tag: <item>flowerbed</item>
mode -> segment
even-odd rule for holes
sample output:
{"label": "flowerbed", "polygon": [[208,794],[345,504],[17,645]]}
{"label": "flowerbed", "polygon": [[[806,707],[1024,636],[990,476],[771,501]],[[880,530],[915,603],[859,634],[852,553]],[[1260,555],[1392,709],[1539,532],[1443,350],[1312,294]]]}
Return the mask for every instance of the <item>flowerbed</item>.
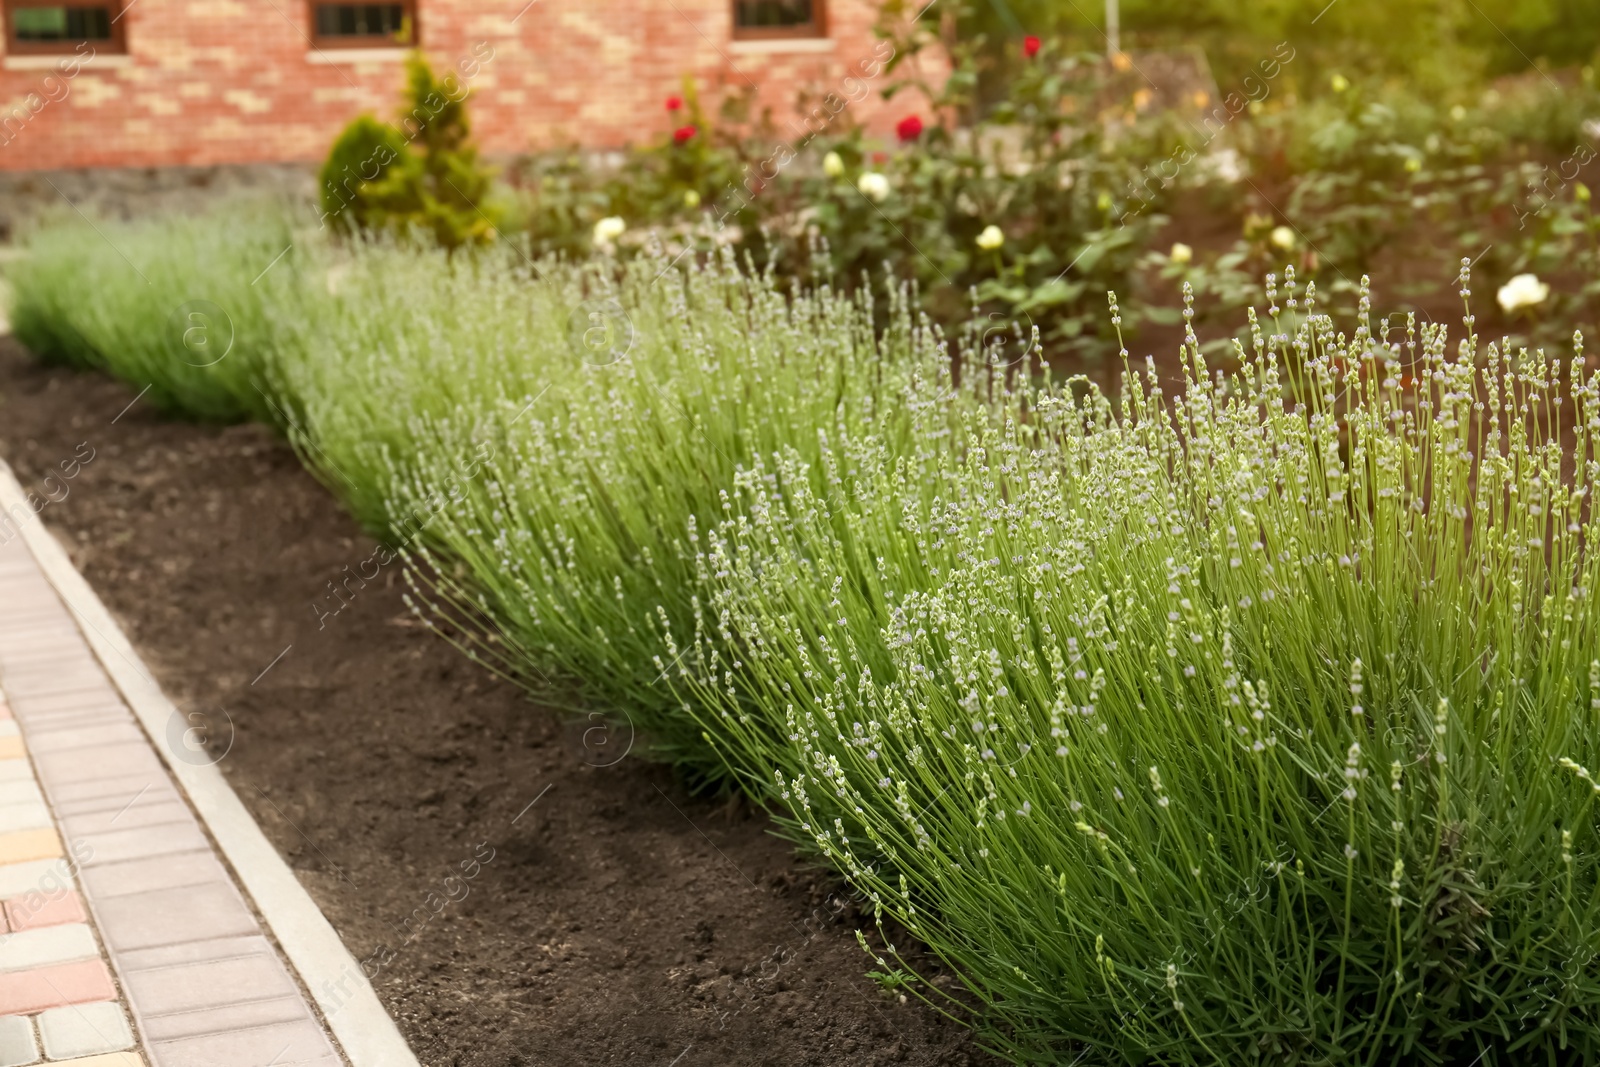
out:
{"label": "flowerbed", "polygon": [[[374,242],[333,248],[303,238],[264,276],[257,250],[279,247],[276,222],[223,238],[205,221],[42,234],[15,283],[18,335],[43,356],[106,367],[179,412],[271,419],[357,515],[409,557],[417,611],[474,657],[530,685],[631,720],[646,750],[701,780],[731,780],[780,813],[796,840],[831,861],[881,915],[902,925],[963,974],[978,1011],[912,972],[883,937],[869,945],[882,984],[965,1016],[1015,1062],[1564,1063],[1600,1056],[1600,990],[1587,972],[1600,940],[1592,769],[1600,758],[1592,482],[1600,470],[1600,383],[1579,357],[1557,362],[1424,324],[1392,343],[1374,331],[1364,290],[1356,319],[1337,325],[1290,276],[1269,282],[1265,318],[1251,314],[1236,373],[1214,375],[1190,332],[1180,396],[1131,369],[1119,396],[992,365],[980,321],[947,337],[895,286],[889,304],[742,275],[730,261],[529,262],[508,248],[454,256]],[[170,325],[171,309],[205,299],[233,319],[232,348],[215,360],[219,318]],[[54,298],[69,278],[98,296],[94,306]]]}

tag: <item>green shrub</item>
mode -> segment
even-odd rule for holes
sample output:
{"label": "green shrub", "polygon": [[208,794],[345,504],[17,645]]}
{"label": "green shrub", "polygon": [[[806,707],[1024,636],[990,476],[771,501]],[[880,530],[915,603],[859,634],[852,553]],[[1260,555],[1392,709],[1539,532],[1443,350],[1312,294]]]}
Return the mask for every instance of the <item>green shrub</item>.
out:
{"label": "green shrub", "polygon": [[403,227],[407,220],[421,214],[420,161],[410,150],[407,138],[392,126],[367,114],[354,119],[335,141],[319,174],[323,222],[331,222],[336,229],[347,232]]}
{"label": "green shrub", "polygon": [[[1035,322],[1051,351],[1098,357],[1116,350],[1100,310],[1104,289],[1141,290],[1138,262],[1143,246],[1165,218],[1130,202],[1144,161],[1123,150],[1092,110],[1106,79],[1097,58],[1049,47],[1029,62],[991,113],[978,108],[972,96],[974,47],[957,49],[957,74],[944,85],[923,84],[896,64],[931,41],[923,33],[879,41],[837,91],[803,106],[804,122],[779,126],[749,115],[749,100],[734,96],[717,109],[703,107],[690,84],[649,144],[628,152],[619,167],[585,169],[575,154],[527,162],[514,173],[529,197],[530,240],[542,252],[574,254],[597,250],[623,257],[691,249],[705,255],[727,245],[783,277],[808,281],[826,277],[847,288],[872,283],[881,302],[888,288],[912,279],[923,307],[945,328],[956,329],[971,315],[974,295],[982,308],[1027,333]],[[893,146],[880,146],[859,127],[851,104],[874,92],[904,103],[904,117],[918,124]],[[622,240],[602,242],[592,236],[596,222],[615,215],[630,231]],[[976,239],[993,225],[1006,237],[999,250],[979,246]],[[956,113],[972,124],[958,129],[938,118]],[[1130,306],[1126,326],[1132,330],[1143,314]],[[694,132],[680,141],[671,128]]]}
{"label": "green shrub", "polygon": [[407,98],[395,127],[366,114],[357,118],[338,136],[320,173],[322,219],[342,231],[381,230],[428,233],[434,242],[447,248],[493,240],[504,209],[494,196],[491,173],[478,161],[465,105],[468,94],[454,83],[437,79],[420,53],[412,53],[407,60]]}

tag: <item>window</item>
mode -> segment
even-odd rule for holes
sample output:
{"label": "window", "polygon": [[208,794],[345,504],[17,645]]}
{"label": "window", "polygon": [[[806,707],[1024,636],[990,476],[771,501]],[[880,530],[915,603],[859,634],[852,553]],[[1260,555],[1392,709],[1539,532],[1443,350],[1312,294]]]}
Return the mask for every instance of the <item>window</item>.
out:
{"label": "window", "polygon": [[7,53],[12,54],[74,54],[86,43],[99,52],[123,52],[120,0],[102,0],[67,4],[51,3],[47,0],[4,0]]}
{"label": "window", "polygon": [[312,35],[315,46],[332,48],[371,47],[410,47],[416,43],[414,0],[397,3],[330,3],[312,0]]}
{"label": "window", "polygon": [[734,0],[734,37],[745,39],[796,37],[820,37],[825,35],[823,0]]}

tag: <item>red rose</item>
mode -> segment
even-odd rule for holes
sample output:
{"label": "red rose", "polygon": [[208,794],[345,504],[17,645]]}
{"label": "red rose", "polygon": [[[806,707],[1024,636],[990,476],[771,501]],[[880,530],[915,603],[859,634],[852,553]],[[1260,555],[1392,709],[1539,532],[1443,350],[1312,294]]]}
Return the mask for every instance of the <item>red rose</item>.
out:
{"label": "red rose", "polygon": [[913,115],[900,120],[896,127],[897,134],[901,142],[908,142],[916,140],[923,131],[923,123],[919,116]]}
{"label": "red rose", "polygon": [[872,154],[873,163],[880,166],[888,161],[888,156],[886,153],[879,151]]}
{"label": "red rose", "polygon": [[666,99],[665,106],[669,112],[675,112],[681,110],[683,106],[683,100],[677,96],[671,96]]}
{"label": "red rose", "polygon": [[1033,35],[1029,35],[1024,38],[1022,50],[1025,58],[1033,58],[1039,51],[1041,47],[1041,39],[1037,36]]}
{"label": "red rose", "polygon": [[697,128],[693,125],[685,125],[675,130],[673,136],[676,143],[683,144],[687,142],[695,136],[697,132]]}

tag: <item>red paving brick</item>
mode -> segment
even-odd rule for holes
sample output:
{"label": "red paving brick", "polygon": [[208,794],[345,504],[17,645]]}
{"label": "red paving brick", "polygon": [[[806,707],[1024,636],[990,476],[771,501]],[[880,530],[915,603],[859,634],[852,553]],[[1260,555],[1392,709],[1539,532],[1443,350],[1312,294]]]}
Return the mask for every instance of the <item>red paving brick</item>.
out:
{"label": "red paving brick", "polygon": [[78,894],[70,890],[52,897],[39,893],[4,901],[4,916],[11,929],[17,931],[61,924],[86,922],[87,918]]}
{"label": "red paving brick", "polygon": [[30,1014],[65,1005],[116,999],[117,993],[105,961],[96,959],[56,965],[16,972],[0,973],[0,1015]]}

